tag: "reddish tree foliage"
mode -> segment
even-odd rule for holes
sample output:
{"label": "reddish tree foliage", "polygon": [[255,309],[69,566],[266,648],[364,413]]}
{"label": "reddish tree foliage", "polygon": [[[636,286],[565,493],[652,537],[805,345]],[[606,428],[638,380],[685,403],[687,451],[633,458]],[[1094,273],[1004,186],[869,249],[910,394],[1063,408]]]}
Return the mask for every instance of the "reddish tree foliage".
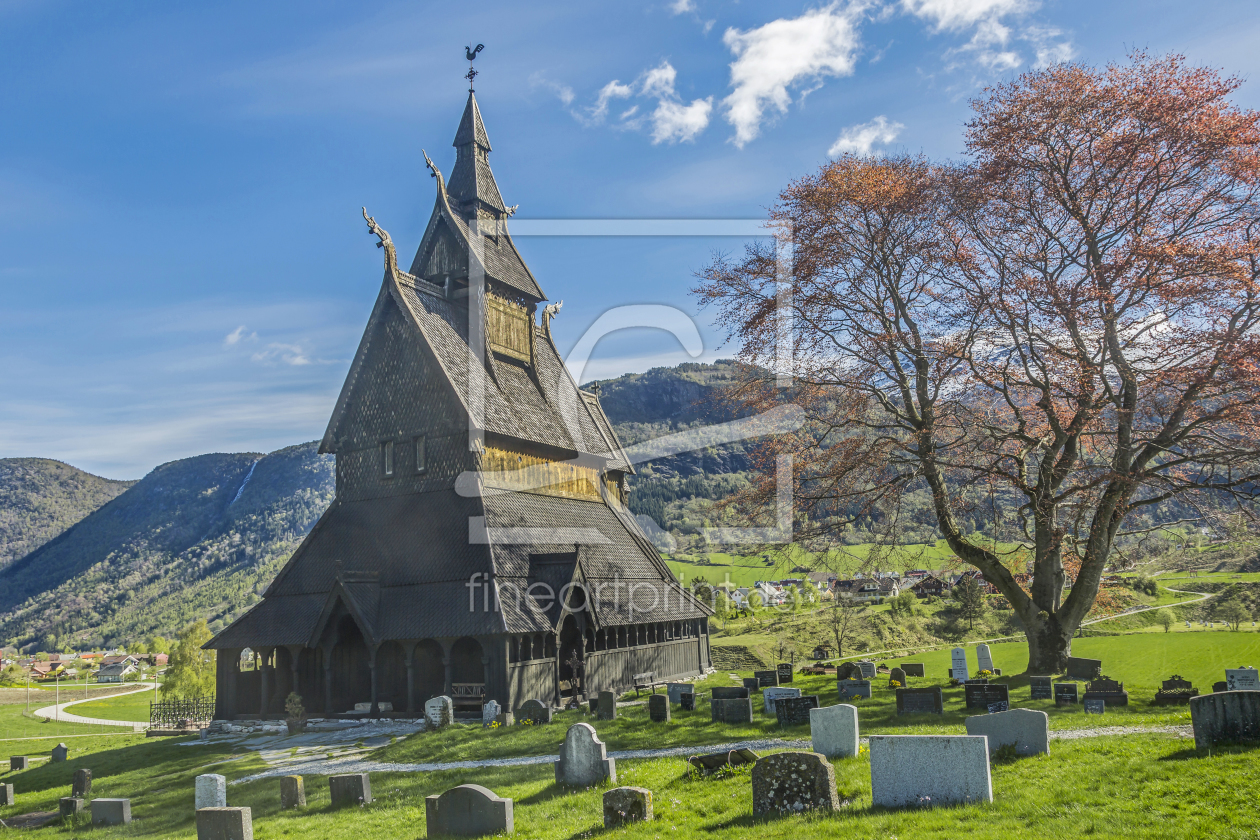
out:
{"label": "reddish tree foliage", "polygon": [[[939,530],[960,559],[977,568],[1007,597],[1027,632],[1033,673],[1058,673],[1065,663],[1073,633],[1094,603],[1113,544],[1131,515],[1178,496],[1206,492],[1251,498],[1260,471],[1260,407],[1257,191],[1260,187],[1260,131],[1257,113],[1238,109],[1227,99],[1240,83],[1172,57],[1154,59],[1140,53],[1124,66],[1056,65],[986,91],[967,125],[968,161],[947,167],[916,158],[842,158],[786,188],[770,217],[794,243],[792,295],[785,296],[775,249],[753,246],[740,261],[715,260],[696,291],[738,341],[748,373],[736,396],[756,408],[790,398],[805,408],[809,421],[798,433],[775,440],[762,454],[793,453],[800,536],[830,535],[874,511],[890,523],[907,492],[929,492]],[[997,497],[1014,508],[1032,581],[1026,590],[1015,581],[1011,560],[991,540],[971,538],[961,519]],[[754,506],[773,494],[773,470],[740,501]],[[795,378],[790,392],[774,387],[784,372]],[[791,340],[790,371],[779,351]]]}

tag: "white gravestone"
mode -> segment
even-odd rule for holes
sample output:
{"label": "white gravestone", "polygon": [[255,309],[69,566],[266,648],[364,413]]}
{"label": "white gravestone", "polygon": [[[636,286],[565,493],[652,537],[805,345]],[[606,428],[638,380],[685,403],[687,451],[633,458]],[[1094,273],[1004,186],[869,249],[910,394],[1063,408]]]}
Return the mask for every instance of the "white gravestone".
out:
{"label": "white gravestone", "polygon": [[800,689],[796,688],[772,687],[767,687],[763,692],[763,702],[764,710],[767,715],[772,715],[776,714],[775,705],[775,700],[780,698],[797,697],[802,696]]}
{"label": "white gravestone", "polygon": [[453,723],[453,700],[449,697],[444,695],[425,701],[425,719],[428,726],[439,727]]}
{"label": "white gravestone", "polygon": [[988,644],[980,644],[976,646],[977,660],[977,671],[989,670],[992,674],[995,672],[994,665]]}
{"label": "white gravestone", "polygon": [[487,725],[493,722],[501,712],[500,704],[496,701],[492,699],[486,702],[482,708],[482,719],[483,725]]}
{"label": "white gravestone", "polygon": [[970,674],[967,662],[965,649],[960,647],[952,648],[951,657],[951,677],[956,680],[963,681],[969,678]]}
{"label": "white gravestone", "polygon": [[859,742],[858,708],[845,703],[828,707],[810,709],[810,725],[813,751],[828,757],[851,757],[857,755]]}
{"label": "white gravestone", "polygon": [[195,780],[195,808],[199,810],[205,808],[222,808],[227,807],[226,792],[226,776],[215,774],[198,775]]}
{"label": "white gravestone", "polygon": [[1260,671],[1254,668],[1245,667],[1237,669],[1225,669],[1227,690],[1260,690]]}
{"label": "white gravestone", "polygon": [[980,736],[903,736],[871,736],[869,740],[873,805],[888,807],[914,807],[993,802],[987,738]]}
{"label": "white gravestone", "polygon": [[1049,754],[1048,714],[1043,711],[1018,708],[1003,712],[967,717],[965,722],[968,736],[987,736],[989,754],[993,755],[1002,745],[1013,744],[1018,755],[1028,756],[1040,753]]}
{"label": "white gravestone", "polygon": [[576,723],[569,727],[557,761],[554,765],[557,784],[588,786],[599,783],[606,778],[612,783],[616,783],[615,759],[607,757],[605,744],[598,739],[595,728],[586,723]]}

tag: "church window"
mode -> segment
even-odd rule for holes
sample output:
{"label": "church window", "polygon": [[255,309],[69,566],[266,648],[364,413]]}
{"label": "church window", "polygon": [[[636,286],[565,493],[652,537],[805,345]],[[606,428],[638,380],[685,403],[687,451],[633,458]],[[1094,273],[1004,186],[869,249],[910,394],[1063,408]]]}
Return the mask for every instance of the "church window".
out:
{"label": "church window", "polygon": [[415,467],[416,473],[423,473],[426,469],[426,441],[425,436],[419,436],[414,439]]}
{"label": "church window", "polygon": [[394,445],[392,441],[386,441],[381,444],[381,453],[382,475],[385,477],[390,477],[394,475]]}

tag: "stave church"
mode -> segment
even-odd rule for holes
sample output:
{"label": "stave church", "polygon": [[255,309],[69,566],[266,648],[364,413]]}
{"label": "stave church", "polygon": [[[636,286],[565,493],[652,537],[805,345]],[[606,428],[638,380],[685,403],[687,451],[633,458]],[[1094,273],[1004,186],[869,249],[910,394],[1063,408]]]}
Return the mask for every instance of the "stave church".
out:
{"label": "stave church", "polygon": [[311,716],[417,717],[428,698],[452,696],[458,715],[477,714],[490,698],[509,710],[532,698],[560,707],[602,690],[622,691],[649,672],[659,681],[698,675],[710,667],[708,607],[680,586],[626,507],[628,476],[634,473],[595,392],[580,389],[567,371],[550,332],[555,312],[507,231],[508,209],[489,166],[490,140],[471,88],[454,140],[456,155],[449,179],[424,155],[437,187],[433,210],[409,270],[401,270],[390,234],[363,212],[384,253],[384,280],[319,449],[336,458],[336,498],[253,608],[221,631],[206,646],[218,650],[215,716],[220,719],[281,718],[286,697],[296,691]]}

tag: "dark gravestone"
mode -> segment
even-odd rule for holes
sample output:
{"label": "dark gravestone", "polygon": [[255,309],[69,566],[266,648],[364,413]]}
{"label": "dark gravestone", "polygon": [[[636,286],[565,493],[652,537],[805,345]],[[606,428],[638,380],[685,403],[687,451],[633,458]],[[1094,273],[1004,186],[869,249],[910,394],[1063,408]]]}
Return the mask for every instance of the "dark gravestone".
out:
{"label": "dark gravestone", "polygon": [[0,785],[0,807],[8,807],[16,804],[15,797],[14,786],[10,783],[4,783]]}
{"label": "dark gravestone", "polygon": [[680,706],[682,711],[695,711],[696,696],[694,692],[682,692],[680,695]]}
{"label": "dark gravestone", "polygon": [[92,773],[90,769],[83,768],[75,771],[72,781],[72,789],[71,796],[74,797],[86,798],[90,793],[92,788]]}
{"label": "dark gravestone", "polygon": [[63,797],[59,799],[59,816],[63,818],[70,817],[75,817],[85,812],[87,806],[87,802],[84,798],[76,797]]}
{"label": "dark gravestone", "polygon": [[643,788],[626,786],[607,791],[603,796],[604,825],[606,829],[633,822],[653,820],[652,791]]}
{"label": "dark gravestone", "polygon": [[1077,703],[1079,698],[1078,693],[1078,685],[1073,682],[1056,682],[1054,685],[1054,698],[1056,705],[1073,705]]}
{"label": "dark gravestone", "polygon": [[1030,695],[1031,699],[1039,699],[1046,700],[1053,699],[1053,681],[1051,677],[1047,676],[1030,676]]}
{"label": "dark gravestone", "polygon": [[742,699],[748,699],[751,693],[747,687],[724,687],[720,686],[712,689],[711,696],[713,700]]}
{"label": "dark gravestone", "polygon": [[252,812],[250,807],[204,807],[196,811],[197,840],[253,840],[252,821]]}
{"label": "dark gravestone", "polygon": [[793,666],[789,663],[779,663],[776,667],[779,686],[780,685],[793,683]]}
{"label": "dark gravestone", "polygon": [[889,675],[890,683],[894,682],[898,683],[898,687],[907,687],[907,676],[904,669],[898,667],[891,670]]}
{"label": "dark gravestone", "polygon": [[1083,700],[1103,700],[1108,706],[1128,706],[1128,693],[1123,689],[1123,684],[1105,677],[1100,677],[1087,685]]}
{"label": "dark gravestone", "polygon": [[1155,696],[1154,701],[1155,705],[1184,705],[1189,703],[1190,699],[1198,695],[1198,693],[1189,681],[1182,679],[1180,675],[1175,675],[1169,679],[1163,681],[1161,689]]}
{"label": "dark gravestone", "polygon": [[1087,694],[1083,701],[1083,708],[1085,713],[1090,714],[1101,714],[1105,713],[1106,707],[1106,702],[1100,698],[1091,698]]}
{"label": "dark gravestone", "polygon": [[10,772],[19,771],[23,771],[29,769],[29,757],[25,756],[10,756]]}
{"label": "dark gravestone", "polygon": [[751,698],[743,699],[719,699],[711,701],[711,720],[715,722],[732,723],[751,723],[753,719],[753,710]]}
{"label": "dark gravestone", "polygon": [[90,806],[92,821],[94,825],[122,825],[131,823],[131,806],[130,799],[122,798],[98,798],[91,801]]}
{"label": "dark gravestone", "polygon": [[943,695],[940,687],[914,689],[902,688],[896,690],[897,715],[929,713],[934,714],[943,714]]}
{"label": "dark gravestone", "polygon": [[965,705],[968,710],[975,709],[987,709],[991,703],[1009,702],[1009,687],[1005,684],[997,684],[975,683],[968,682],[965,686]]}
{"label": "dark gravestone", "polygon": [[1228,690],[1228,685],[1226,681],[1220,681],[1213,684],[1213,692],[1216,693],[1224,692]]}
{"label": "dark gravestone", "polygon": [[521,722],[528,721],[534,725],[551,723],[552,717],[552,711],[550,706],[536,699],[530,699],[516,709],[515,715],[516,719]]}
{"label": "dark gravestone", "polygon": [[871,698],[871,681],[867,680],[849,679],[838,680],[837,687],[840,700],[852,699],[860,697]]}
{"label": "dark gravestone", "polygon": [[751,693],[757,691],[760,687],[760,681],[755,677],[750,677],[748,678],[743,678],[742,683],[745,690]]}
{"label": "dark gravestone", "polygon": [[372,800],[369,773],[336,775],[329,777],[331,804],[335,807],[346,805],[370,804]]}
{"label": "dark gravestone", "polygon": [[820,707],[818,695],[809,695],[798,697],[784,697],[775,699],[775,712],[780,727],[802,725],[807,725],[810,721],[810,710]]}
{"label": "dark gravestone", "polygon": [[837,676],[838,680],[849,679],[862,679],[861,669],[856,662],[846,662],[840,664],[837,669]]}
{"label": "dark gravestone", "polygon": [[1218,743],[1260,740],[1260,691],[1236,690],[1197,696],[1189,701],[1196,748],[1207,749]]}
{"label": "dark gravestone", "polygon": [[1069,657],[1065,677],[1070,680],[1093,680],[1101,674],[1102,660]]}
{"label": "dark gravestone", "polygon": [[[615,720],[617,716],[616,695],[610,691],[600,691],[597,700],[597,719],[604,721],[608,721]],[[665,695],[666,703],[668,707],[668,696]]]}
{"label": "dark gravestone", "polygon": [[487,788],[474,784],[464,784],[438,795],[427,796],[425,800],[427,837],[445,835],[468,836],[482,836],[514,833],[513,800],[497,796]]}
{"label": "dark gravestone", "polygon": [[733,767],[748,764],[753,764],[760,759],[758,754],[748,748],[742,748],[734,750],[693,756],[688,758],[688,762],[694,767],[705,772],[709,772],[719,768],[729,766]]}
{"label": "dark gravestone", "polygon": [[67,746],[63,743],[59,743],[50,753],[51,762],[63,762],[67,760],[69,752]]}
{"label": "dark gravestone", "polygon": [[902,668],[908,677],[917,677],[921,678],[925,677],[925,672],[923,663],[902,663],[900,667]]}
{"label": "dark gravestone", "polygon": [[778,674],[777,670],[764,670],[762,671],[754,671],[753,675],[761,688],[779,685]]}
{"label": "dark gravestone", "polygon": [[836,787],[834,769],[823,755],[811,752],[781,752],[757,760],[752,773],[753,803],[753,817],[778,813],[796,813],[814,809],[834,811],[840,808]]}
{"label": "dark gravestone", "polygon": [[669,722],[671,718],[671,712],[669,700],[667,695],[658,695],[652,694],[648,700],[648,710],[650,720],[654,722]]}
{"label": "dark gravestone", "polygon": [[281,777],[281,810],[305,807],[306,802],[303,776],[297,775]]}
{"label": "dark gravestone", "polygon": [[588,698],[588,709],[591,714],[596,714],[598,711],[599,700],[598,696],[594,697]]}

